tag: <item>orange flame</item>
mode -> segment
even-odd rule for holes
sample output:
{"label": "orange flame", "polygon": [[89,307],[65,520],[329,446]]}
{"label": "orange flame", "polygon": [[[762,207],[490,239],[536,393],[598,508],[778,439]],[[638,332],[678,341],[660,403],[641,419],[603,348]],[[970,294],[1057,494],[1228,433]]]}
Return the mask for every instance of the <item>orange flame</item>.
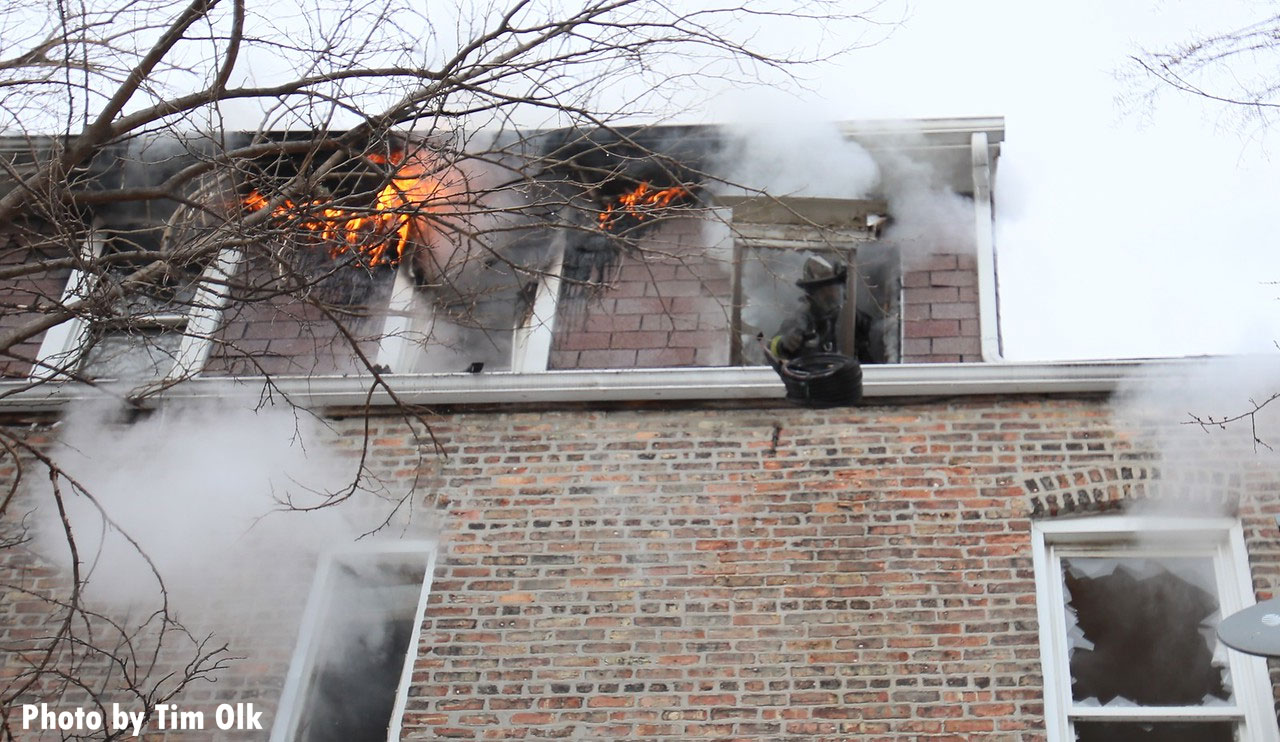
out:
{"label": "orange flame", "polygon": [[[394,164],[399,166],[389,184],[379,192],[372,208],[361,210],[330,206],[329,201],[318,199],[300,205],[287,198],[273,209],[272,217],[291,222],[291,226],[319,234],[321,240],[330,245],[330,254],[334,257],[347,253],[363,254],[371,266],[397,264],[404,254],[405,248],[418,227],[422,212],[428,209],[427,203],[441,191],[442,184],[437,178],[425,176],[431,171],[430,163],[416,156],[406,160],[403,152],[392,152],[390,157],[372,154],[366,156],[374,164]],[[269,199],[255,189],[243,199],[244,207],[251,212],[261,211],[270,204]]]}
{"label": "orange flame", "polygon": [[605,210],[598,215],[599,226],[606,230],[611,230],[619,219],[626,215],[634,217],[637,221],[641,221],[652,215],[654,211],[669,206],[673,201],[685,199],[691,195],[690,191],[680,185],[653,191],[647,181],[641,183],[631,191],[621,195],[613,203],[606,205]]}

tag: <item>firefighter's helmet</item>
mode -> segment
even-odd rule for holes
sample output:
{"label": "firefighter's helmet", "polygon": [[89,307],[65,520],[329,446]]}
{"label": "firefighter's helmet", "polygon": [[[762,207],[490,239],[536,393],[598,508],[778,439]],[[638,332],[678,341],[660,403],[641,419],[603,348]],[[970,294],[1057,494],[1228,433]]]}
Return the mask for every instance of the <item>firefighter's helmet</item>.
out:
{"label": "firefighter's helmet", "polygon": [[812,256],[807,259],[803,268],[803,277],[795,282],[797,286],[807,290],[814,289],[833,284],[842,283],[846,280],[847,274],[846,266],[841,261],[830,261],[820,256]]}

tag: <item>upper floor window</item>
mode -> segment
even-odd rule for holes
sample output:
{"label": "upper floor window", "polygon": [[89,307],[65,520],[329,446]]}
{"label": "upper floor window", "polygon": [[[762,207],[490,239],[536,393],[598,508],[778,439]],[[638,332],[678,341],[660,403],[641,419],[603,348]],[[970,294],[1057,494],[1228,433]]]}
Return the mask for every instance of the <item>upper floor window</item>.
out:
{"label": "upper floor window", "polygon": [[811,198],[731,200],[733,251],[730,344],[730,365],[758,365],[766,363],[760,337],[767,342],[786,329],[805,324],[806,290],[800,285],[814,259],[840,268],[845,275],[832,350],[867,363],[894,362],[898,357],[898,300],[896,290],[901,272],[896,251],[876,242],[880,226],[885,222],[883,202]]}
{"label": "upper floor window", "polygon": [[165,225],[152,223],[120,224],[94,229],[82,248],[79,267],[71,272],[61,300],[66,305],[83,302],[76,317],[46,332],[32,376],[40,378],[73,377],[77,378],[147,380],[174,379],[197,374],[203,366],[228,293],[227,282],[238,261],[238,251],[228,248],[183,259],[165,241],[174,238]]}

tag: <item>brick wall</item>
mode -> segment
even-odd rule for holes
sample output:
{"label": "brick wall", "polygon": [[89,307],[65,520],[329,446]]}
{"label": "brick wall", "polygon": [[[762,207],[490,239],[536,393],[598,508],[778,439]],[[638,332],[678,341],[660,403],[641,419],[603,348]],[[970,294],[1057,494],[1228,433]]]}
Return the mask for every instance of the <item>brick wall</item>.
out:
{"label": "brick wall", "polygon": [[[703,224],[693,218],[670,221],[649,237],[639,252],[626,255],[602,288],[587,295],[571,296],[568,284],[561,302],[549,365],[551,369],[704,366],[728,365],[733,281],[728,244],[708,246]],[[981,362],[977,264],[972,255],[942,254],[915,261],[917,266],[903,272],[901,361],[906,363]]]}
{"label": "brick wall", "polygon": [[[369,373],[352,348],[352,339],[371,363],[376,362],[386,314],[385,308],[394,276],[385,268],[372,277],[355,266],[338,270],[326,266],[326,273],[334,273],[327,282],[312,278],[310,288],[296,286],[309,280],[297,274],[281,278],[263,258],[242,267],[231,282],[232,296],[224,313],[204,372],[208,375],[273,375],[350,374]],[[350,272],[352,280],[368,283],[361,291],[343,291],[343,285],[331,290],[327,285],[345,277],[341,271]],[[343,293],[359,293],[359,300],[348,303]],[[350,338],[339,329],[340,323]]]}
{"label": "brick wall", "polygon": [[[1042,740],[1042,696],[1030,538],[1032,499],[1026,482],[1048,477],[1069,486],[1072,473],[1137,469],[1153,456],[1100,400],[1026,398],[917,403],[817,412],[789,408],[457,413],[435,419],[432,430],[447,455],[424,469],[408,428],[396,417],[334,421],[340,445],[351,454],[367,434],[375,449],[371,464],[390,482],[417,482],[419,537],[435,531],[425,513],[436,507],[441,545],[404,723],[404,739],[605,738],[653,739],[805,737],[882,740]],[[1260,470],[1244,487],[1243,519],[1260,595],[1277,587],[1274,476]],[[214,686],[196,686],[222,700],[253,699],[273,717],[286,654],[278,646],[269,658],[251,652]],[[251,647],[255,615],[284,641],[301,593],[267,590],[262,605],[237,605]],[[34,627],[29,601],[9,592],[0,603],[0,647]],[[46,590],[50,580],[9,550],[3,554],[3,585],[38,574]],[[14,679],[23,660],[11,652],[5,655],[0,677]]]}
{"label": "brick wall", "polygon": [[[0,332],[8,332],[40,317],[60,300],[70,274],[69,267],[49,270],[39,270],[27,275],[0,283]],[[35,241],[47,242],[53,235],[45,226],[24,224],[10,224],[0,229],[0,266],[8,267],[67,256],[66,250],[52,246],[46,248],[32,247]],[[40,332],[14,345],[0,361],[0,376],[24,378],[30,374],[33,360],[37,358],[44,333]],[[73,236],[65,236],[69,244],[76,244]]]}
{"label": "brick wall", "polygon": [[[1128,446],[1110,438],[1103,409],[1079,402],[913,406],[824,413],[778,409],[701,415],[659,412],[527,415],[508,418],[497,431],[472,418],[450,420],[442,429],[451,458],[441,477],[451,504],[450,547],[432,590],[426,646],[414,669],[423,682],[406,722],[424,738],[480,739],[527,727],[541,736],[768,739],[784,735],[818,735],[830,739],[1039,739],[1041,702],[1028,514],[1020,483],[1010,472],[1048,450],[1060,462],[1123,458]],[[1021,437],[1032,429],[1044,437],[1032,444]]]}
{"label": "brick wall", "polygon": [[[717,246],[708,246],[702,221],[676,218],[660,228],[641,254],[625,254],[602,290],[583,296],[565,296],[561,303],[549,365],[551,369],[717,366],[729,363],[731,270]],[[344,374],[361,372],[361,366],[328,315],[339,318],[373,360],[386,313],[381,310],[390,287],[390,273],[378,276],[373,294],[358,304],[300,302],[279,290],[278,279],[267,265],[254,264],[233,278],[235,293],[223,319],[205,372],[211,375],[244,374]],[[943,255],[930,258],[926,267],[903,274],[903,362],[980,361],[976,270],[972,256]],[[4,311],[0,329],[11,328],[40,314],[27,308],[60,296],[70,271],[62,269],[38,274],[0,286],[0,302],[14,311]],[[13,357],[0,363],[0,376],[27,376],[43,335],[39,334],[14,348]],[[31,260],[22,234],[12,229],[1,235],[0,264]]]}
{"label": "brick wall", "polygon": [[731,276],[729,263],[712,253],[703,232],[705,223],[696,219],[671,219],[647,235],[638,252],[624,255],[601,289],[574,296],[572,287],[565,283],[548,366],[553,369],[628,368],[726,365],[729,360]]}
{"label": "brick wall", "polygon": [[925,258],[921,267],[903,272],[903,344],[902,353],[904,362],[978,362],[982,360],[980,343],[978,285],[975,257],[963,254],[943,254]]}

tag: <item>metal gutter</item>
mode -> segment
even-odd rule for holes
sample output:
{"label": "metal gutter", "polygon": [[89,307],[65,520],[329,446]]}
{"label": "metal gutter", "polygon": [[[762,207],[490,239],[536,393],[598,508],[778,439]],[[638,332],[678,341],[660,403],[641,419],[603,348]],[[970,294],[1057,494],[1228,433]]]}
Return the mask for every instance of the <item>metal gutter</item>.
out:
{"label": "metal gutter", "polygon": [[[540,373],[426,374],[387,375],[383,377],[401,403],[426,406],[464,405],[745,400],[780,400],[784,395],[783,385],[771,369],[764,367],[716,367],[679,369],[556,371]],[[1138,370],[1165,376],[1177,376],[1202,359],[1171,359],[1155,361],[1123,361],[875,365],[864,367],[864,396],[868,399],[979,395],[1110,393]],[[384,387],[373,388],[372,377],[317,376],[262,378],[193,378],[139,402],[151,408],[164,402],[234,400],[251,403],[266,399],[285,400],[306,408],[364,407],[388,408],[396,404]],[[33,386],[27,382],[0,382],[0,413],[55,413],[72,400],[101,399],[104,392],[74,382],[49,382]]]}

